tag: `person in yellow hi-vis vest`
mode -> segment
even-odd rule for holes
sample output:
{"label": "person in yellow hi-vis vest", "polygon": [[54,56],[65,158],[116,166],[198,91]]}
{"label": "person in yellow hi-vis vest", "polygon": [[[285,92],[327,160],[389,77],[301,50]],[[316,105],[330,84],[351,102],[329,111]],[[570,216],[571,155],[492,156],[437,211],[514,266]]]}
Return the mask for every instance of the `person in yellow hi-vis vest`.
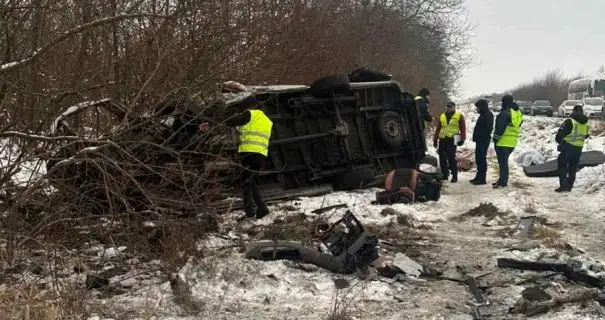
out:
{"label": "person in yellow hi-vis vest", "polygon": [[498,181],[492,184],[493,188],[507,187],[509,172],[509,167],[508,163],[509,157],[517,145],[519,135],[523,121],[523,117],[522,113],[519,109],[519,106],[515,103],[512,95],[506,95],[502,97],[502,109],[496,118],[493,139],[499,167],[499,177]]}
{"label": "person in yellow hi-vis vest", "polygon": [[[461,146],[464,144],[466,137],[466,125],[464,116],[460,112],[455,109],[455,102],[448,102],[445,112],[441,114],[435,132],[433,140],[434,147],[438,149],[440,168],[441,166],[442,180],[447,180],[450,172],[451,172],[452,176],[451,182],[455,184],[458,180],[458,172],[456,156],[457,146]],[[455,140],[455,136],[459,136],[460,140],[456,142]]]}
{"label": "person in yellow hi-vis vest", "polygon": [[[269,149],[269,145],[273,123],[264,112],[260,109],[259,102],[253,97],[249,97],[246,102],[251,103],[252,107],[242,113],[228,119],[224,124],[233,127],[238,127],[239,134],[239,144],[238,151],[240,158],[240,162],[244,168],[243,177],[243,194],[244,210],[247,218],[255,217],[260,219],[268,214],[269,210],[262,198],[256,181],[258,172],[264,168]],[[209,124],[205,123],[200,126],[200,130],[205,131],[209,128]]]}
{"label": "person in yellow hi-vis vest", "polygon": [[584,116],[582,105],[575,105],[571,116],[563,122],[556,135],[555,139],[558,144],[558,150],[560,153],[557,160],[559,175],[559,187],[554,191],[559,192],[567,192],[572,190],[574,184],[585,139],[589,136],[590,129],[587,116]]}

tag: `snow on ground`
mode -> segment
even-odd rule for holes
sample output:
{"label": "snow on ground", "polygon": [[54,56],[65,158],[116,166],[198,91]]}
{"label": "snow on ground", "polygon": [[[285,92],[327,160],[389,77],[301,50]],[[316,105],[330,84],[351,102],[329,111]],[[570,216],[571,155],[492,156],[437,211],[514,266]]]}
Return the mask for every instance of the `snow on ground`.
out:
{"label": "snow on ground", "polygon": [[[605,167],[586,168],[579,172],[577,187],[573,192],[566,194],[554,194],[557,178],[529,178],[524,176],[520,164],[520,154],[529,151],[538,151],[548,160],[556,156],[554,134],[562,119],[526,116],[520,143],[512,158],[510,188],[493,190],[490,186],[473,186],[466,182],[474,176],[473,172],[462,172],[458,184],[446,183],[442,198],[439,202],[421,204],[384,206],[371,204],[376,190],[340,192],[272,205],[272,215],[247,225],[271,225],[276,218],[294,214],[292,210],[304,213],[310,224],[317,216],[312,210],[322,207],[345,203],[365,225],[389,226],[396,222],[397,216],[380,214],[383,209],[391,207],[401,214],[406,214],[431,227],[425,233],[434,247],[425,249],[422,262],[445,263],[452,271],[462,267],[475,276],[498,269],[494,267],[496,257],[512,257],[527,259],[551,256],[562,262],[572,256],[541,243],[537,249],[508,250],[527,241],[502,234],[515,227],[519,217],[527,215],[538,215],[559,226],[556,231],[560,236],[559,240],[579,250],[573,256],[587,266],[605,260],[605,242],[601,235],[605,224],[605,197],[601,196],[605,178]],[[222,319],[326,319],[337,301],[353,301],[349,308],[356,319],[472,319],[466,305],[472,298],[465,286],[445,281],[429,281],[425,286],[379,281],[362,281],[353,276],[341,276],[316,268],[310,272],[292,268],[291,264],[280,261],[265,262],[246,260],[240,252],[224,252],[221,257],[211,256],[200,262],[189,262],[179,274],[191,285],[193,296],[204,304],[204,316],[212,315]],[[188,315],[174,303],[168,281],[161,284],[146,286],[136,291],[107,300],[104,305],[125,306],[137,310],[152,310],[157,319],[196,319],[194,315]],[[490,202],[507,215],[489,221],[476,218],[454,223],[450,218],[458,216],[479,205]],[[596,319],[600,318],[584,309],[574,306],[567,306],[534,319]],[[490,297],[495,305],[502,308],[513,305],[524,286],[510,285],[493,291]],[[477,117],[471,108],[463,109],[469,120],[468,139],[462,148],[475,148],[470,138]],[[353,283],[352,289],[336,290],[333,283],[334,278],[347,278]],[[605,137],[587,141],[586,150],[604,150]],[[321,215],[331,221],[338,219],[345,209],[334,209]],[[234,217],[230,217],[222,228],[234,235],[237,225]],[[496,178],[497,165],[493,153],[490,157],[489,175],[492,181]],[[212,243],[232,244],[237,241],[221,240]],[[429,153],[436,154],[431,147]],[[518,275],[523,273],[508,271]]]}
{"label": "snow on ground", "polygon": [[[272,225],[275,219],[303,213],[310,225],[318,216],[311,210],[343,203],[367,226],[392,227],[401,215],[409,215],[428,228],[419,230],[421,237],[419,261],[447,266],[446,276],[461,277],[460,270],[476,276],[491,272],[505,276],[520,276],[524,272],[498,270],[495,266],[496,258],[505,256],[527,259],[550,256],[562,262],[571,256],[540,242],[538,248],[509,250],[515,246],[527,243],[527,239],[520,239],[510,235],[520,216],[535,215],[545,217],[554,225],[561,241],[580,249],[573,256],[588,265],[605,261],[605,239],[601,236],[605,225],[605,166],[583,169],[578,174],[577,188],[566,194],[554,194],[557,178],[529,178],[524,176],[520,163],[524,152],[537,151],[547,159],[557,157],[554,134],[562,119],[526,116],[519,145],[512,156],[510,187],[503,189],[492,189],[490,185],[474,186],[466,182],[474,176],[473,172],[461,172],[458,184],[446,182],[441,201],[409,205],[372,205],[377,190],[342,192],[284,202],[271,206],[272,214],[258,221],[237,223],[235,213],[224,222],[221,233],[232,235],[233,240],[215,237],[202,244],[210,252],[204,259],[188,262],[178,273],[190,286],[193,300],[185,304],[177,301],[169,281],[157,275],[139,277],[135,269],[112,279],[112,283],[121,283],[129,289],[126,293],[110,297],[96,296],[90,303],[99,305],[89,319],[117,319],[127,314],[129,319],[196,319],[212,317],[218,319],[326,319],[334,308],[349,303],[345,308],[357,319],[471,319],[468,304],[473,299],[466,286],[450,281],[429,281],[424,284],[361,280],[356,276],[342,276],[317,268],[302,270],[292,263],[280,261],[264,262],[245,259],[237,247],[248,235],[240,235],[247,227]],[[508,285],[487,290],[494,308],[504,310],[514,304],[524,286]],[[565,306],[534,319],[599,319],[588,310],[573,306]],[[491,220],[479,217],[456,221],[450,220],[487,201],[496,206],[503,214]],[[465,106],[461,108],[468,120],[468,139],[462,149],[473,149],[472,132],[477,116],[472,108]],[[586,150],[605,150],[605,137],[587,140]],[[346,209],[334,209],[319,215],[334,222]],[[493,182],[497,174],[497,165],[492,149],[488,175]],[[335,290],[334,280],[338,278],[348,279],[352,285],[347,289]],[[128,253],[128,248],[121,247],[116,251],[97,253],[102,257]],[[381,214],[384,208],[392,208],[399,212],[395,215]],[[506,319],[523,319],[512,315]],[[437,154],[431,146],[428,153]]]}

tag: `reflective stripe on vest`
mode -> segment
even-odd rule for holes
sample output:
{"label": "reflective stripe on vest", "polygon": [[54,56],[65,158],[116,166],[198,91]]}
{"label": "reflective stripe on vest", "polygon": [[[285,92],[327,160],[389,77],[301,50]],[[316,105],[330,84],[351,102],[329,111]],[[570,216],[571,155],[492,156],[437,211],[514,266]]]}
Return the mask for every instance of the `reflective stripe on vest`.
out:
{"label": "reflective stripe on vest", "polygon": [[496,144],[496,146],[503,147],[515,148],[517,144],[520,131],[520,128],[523,118],[521,111],[511,109],[510,112],[511,116],[511,120],[507,126],[504,132]]}
{"label": "reflective stripe on vest", "polygon": [[417,100],[421,100],[424,98],[421,96],[416,96],[414,100],[416,101]]}
{"label": "reflective stripe on vest", "polygon": [[249,110],[251,115],[250,121],[245,125],[239,127],[240,136],[240,140],[238,152],[241,153],[245,152],[258,153],[267,156],[272,127],[272,121],[267,117],[263,111],[259,110]]}
{"label": "reflective stripe on vest", "polygon": [[440,139],[446,138],[451,138],[460,132],[459,122],[461,115],[457,110],[451,117],[449,123],[447,123],[447,118],[445,113],[441,114],[440,118],[441,128],[439,134]]}
{"label": "reflective stripe on vest", "polygon": [[567,135],[564,139],[564,141],[573,146],[579,147],[583,147],[585,139],[589,131],[589,127],[588,123],[584,124],[581,124],[575,120],[570,118],[572,122],[572,129],[571,133]]}

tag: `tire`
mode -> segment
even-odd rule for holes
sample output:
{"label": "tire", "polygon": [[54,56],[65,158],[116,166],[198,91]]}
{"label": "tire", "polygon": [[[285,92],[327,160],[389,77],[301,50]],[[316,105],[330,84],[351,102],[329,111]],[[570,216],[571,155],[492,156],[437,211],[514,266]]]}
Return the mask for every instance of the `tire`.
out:
{"label": "tire", "polygon": [[348,172],[338,176],[334,180],[334,184],[333,182],[334,189],[341,190],[350,190],[363,189],[365,182],[372,180],[376,177],[376,173],[372,170],[368,169],[358,171]]}
{"label": "tire", "polygon": [[328,96],[332,92],[346,92],[350,90],[350,82],[348,76],[344,75],[331,75],[319,79],[312,83],[310,87],[311,94],[316,97],[321,97]]}
{"label": "tire", "polygon": [[386,111],[381,115],[376,124],[376,131],[378,136],[390,149],[394,150],[398,150],[400,149],[405,137],[405,133],[403,120],[400,114],[396,112],[392,111]]}
{"label": "tire", "polygon": [[355,70],[348,76],[350,82],[370,82],[385,81],[389,81],[392,79],[392,75],[379,71],[366,68],[360,68]]}
{"label": "tire", "polygon": [[553,111],[551,111],[547,113],[548,118],[549,117],[553,117]]}

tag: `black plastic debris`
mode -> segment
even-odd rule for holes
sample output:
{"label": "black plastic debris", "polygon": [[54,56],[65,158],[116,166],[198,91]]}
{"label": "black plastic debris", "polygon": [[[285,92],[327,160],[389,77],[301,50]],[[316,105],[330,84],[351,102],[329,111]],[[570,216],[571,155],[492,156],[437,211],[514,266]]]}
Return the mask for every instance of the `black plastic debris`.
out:
{"label": "black plastic debris", "polygon": [[587,272],[577,267],[577,265],[573,263],[561,263],[539,262],[525,261],[506,258],[498,258],[497,263],[499,268],[507,268],[523,270],[538,271],[546,272],[551,271],[558,272],[564,275],[569,279],[573,281],[580,282],[592,287],[602,288],[605,287],[605,279],[600,278],[589,275]]}

